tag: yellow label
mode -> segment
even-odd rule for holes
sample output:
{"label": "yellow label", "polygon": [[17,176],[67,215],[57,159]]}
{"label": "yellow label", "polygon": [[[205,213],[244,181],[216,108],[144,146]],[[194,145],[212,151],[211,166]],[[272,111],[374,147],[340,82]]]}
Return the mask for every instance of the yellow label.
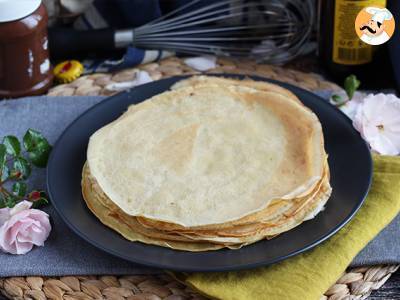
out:
{"label": "yellow label", "polygon": [[336,0],[335,4],[334,27],[333,52],[332,56],[333,62],[345,65],[358,65],[368,63],[372,61],[373,50],[371,45],[369,45],[361,41],[354,28],[355,20],[359,12],[364,8],[368,6],[386,7],[386,0]]}

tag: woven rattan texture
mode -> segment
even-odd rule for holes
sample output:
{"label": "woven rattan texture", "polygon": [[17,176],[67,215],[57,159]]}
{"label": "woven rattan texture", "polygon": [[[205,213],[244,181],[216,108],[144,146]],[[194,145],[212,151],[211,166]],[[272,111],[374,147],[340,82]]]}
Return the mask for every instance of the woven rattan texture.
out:
{"label": "woven rattan texture", "polygon": [[[95,95],[111,95],[130,87],[132,82],[135,78],[136,74],[139,70],[143,70],[147,71],[154,81],[163,78],[178,75],[199,73],[185,64],[183,60],[172,56],[157,63],[150,63],[134,68],[125,70],[112,74],[102,74],[98,73],[81,77],[71,83],[55,86],[47,94],[52,96]],[[234,61],[221,58],[217,60],[217,67],[206,72],[211,73],[236,73],[261,76],[286,82],[302,87],[308,90],[319,90],[323,89],[332,90],[336,90],[340,88],[335,84],[327,81],[317,74],[311,73],[306,73],[286,68],[262,64],[258,64],[253,61],[249,60]]]}
{"label": "woven rattan texture", "polygon": [[[34,299],[38,300],[51,299],[82,300],[100,299],[125,300],[196,300],[207,299],[166,275],[135,275],[131,276],[72,276],[48,278],[40,277],[17,277],[0,279],[0,290],[7,297],[11,299]],[[338,300],[343,299],[366,299],[372,291],[380,288],[386,281],[398,268],[398,266],[373,266],[348,270],[320,299]]]}
{"label": "woven rattan texture", "polygon": [[[136,275],[132,276],[85,276],[47,277],[24,277],[0,278],[0,292],[9,299],[34,299],[38,300],[47,299],[86,300],[96,299],[137,300],[195,300],[206,299],[167,275]],[[130,83],[134,80],[138,70],[145,70],[155,80],[171,76],[185,74],[194,74],[199,73],[189,67],[180,58],[172,57],[159,62],[144,65],[112,74],[95,74],[84,76],[71,83],[55,86],[47,94],[53,96],[92,95],[112,95],[123,89],[131,87]],[[246,60],[238,61],[223,59],[218,59],[216,68],[208,71],[210,73],[237,73],[262,76],[290,83],[309,90],[336,90],[340,89],[336,84],[327,81],[317,74],[303,72],[280,67],[261,64]],[[346,299],[366,299],[372,291],[380,288],[399,267],[395,265],[377,266],[349,269],[325,294],[321,299],[337,300]]]}

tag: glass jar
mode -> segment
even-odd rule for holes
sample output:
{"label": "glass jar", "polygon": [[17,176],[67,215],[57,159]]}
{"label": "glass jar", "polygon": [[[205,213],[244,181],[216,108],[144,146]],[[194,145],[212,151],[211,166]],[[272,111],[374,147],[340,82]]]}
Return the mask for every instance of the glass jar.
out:
{"label": "glass jar", "polygon": [[47,37],[47,28],[48,16],[44,4],[39,0],[24,0],[20,1],[10,0],[0,1],[0,98],[11,98],[45,93],[52,83],[53,76],[49,58],[48,42]]}

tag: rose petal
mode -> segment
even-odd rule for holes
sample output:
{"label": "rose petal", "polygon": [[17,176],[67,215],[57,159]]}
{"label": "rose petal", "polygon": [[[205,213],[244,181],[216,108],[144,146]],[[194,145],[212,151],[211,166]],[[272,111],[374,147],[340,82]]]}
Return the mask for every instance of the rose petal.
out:
{"label": "rose petal", "polygon": [[32,202],[30,202],[25,200],[18,203],[12,208],[10,212],[11,216],[12,216],[22,211],[30,209],[31,205],[32,207]]}
{"label": "rose petal", "polygon": [[4,241],[5,239],[5,245],[13,243],[16,239],[18,232],[19,232],[21,223],[17,222],[14,224],[7,222],[5,228],[5,236]]}
{"label": "rose petal", "polygon": [[383,125],[387,125],[385,127],[391,128],[391,130],[395,130],[400,133],[400,100],[393,95],[389,95],[393,97],[389,97],[385,102],[385,106],[390,106],[390,109],[386,109],[385,113],[384,111]]}
{"label": "rose petal", "polygon": [[31,242],[32,238],[30,237],[32,234],[32,228],[35,227],[40,226],[40,224],[39,222],[32,219],[25,219],[27,220],[22,220],[20,221],[21,225],[20,225],[18,233],[16,239],[21,242]]}
{"label": "rose petal", "polygon": [[360,133],[363,138],[365,139],[365,136],[363,130],[363,104],[362,104],[358,106],[355,116],[354,115],[353,125]]}
{"label": "rose petal", "polygon": [[33,244],[31,243],[26,243],[16,242],[15,245],[15,251],[14,249],[10,249],[8,252],[12,254],[16,254],[21,255],[25,254],[32,250],[33,246]]}
{"label": "rose petal", "polygon": [[339,108],[352,120],[354,120],[357,110],[360,104],[359,102],[351,100],[347,102]]}
{"label": "rose petal", "polygon": [[1,209],[0,210],[0,228],[10,217],[10,208],[3,208]]}
{"label": "rose petal", "polygon": [[392,140],[388,139],[385,135],[380,134],[375,137],[375,138],[370,140],[370,144],[372,148],[380,154],[385,155],[395,155],[399,154],[398,151],[391,141]]}
{"label": "rose petal", "polygon": [[353,126],[358,130],[363,138],[370,144],[371,148],[381,154],[388,155],[396,155],[400,154],[400,99],[393,95],[378,94],[373,96],[372,94],[367,96],[357,109],[353,122]]}
{"label": "rose petal", "polygon": [[14,237],[12,231],[10,228],[6,228],[6,226],[2,226],[0,229],[0,247],[3,251],[12,253],[15,252],[16,252],[15,244],[15,240],[17,232],[16,228],[15,230],[14,228]]}
{"label": "rose petal", "polygon": [[380,153],[386,155],[396,155],[400,154],[400,138],[399,134],[393,133],[392,133],[387,129],[383,129],[381,133],[379,135],[380,140],[383,141],[380,143],[385,143],[386,147],[378,149]]}
{"label": "rose petal", "polygon": [[367,94],[362,92],[356,91],[353,96],[351,100],[351,101],[355,102],[359,104],[363,102],[364,98],[368,95]]}
{"label": "rose petal", "polygon": [[381,119],[381,114],[380,116],[381,111],[385,109],[384,102],[385,102],[380,96],[381,94],[376,95],[371,94],[366,97],[363,102],[363,110],[364,118],[365,118],[370,121],[372,120]]}
{"label": "rose petal", "polygon": [[[34,245],[43,246],[44,242],[48,237],[51,230],[51,227],[48,214],[42,211],[35,209],[21,209],[29,206],[25,204],[21,205],[14,210],[14,214],[0,227],[0,250],[14,254],[24,254],[30,251]],[[30,208],[31,203],[28,203]]]}
{"label": "rose petal", "polygon": [[43,246],[44,244],[44,242],[47,238],[49,234],[49,232],[42,227],[37,229],[39,229],[40,230],[31,234],[31,241],[34,245],[39,246]]}
{"label": "rose petal", "polygon": [[39,221],[42,225],[45,224],[49,223],[49,215],[41,210],[31,209],[30,217],[34,219],[35,220]]}

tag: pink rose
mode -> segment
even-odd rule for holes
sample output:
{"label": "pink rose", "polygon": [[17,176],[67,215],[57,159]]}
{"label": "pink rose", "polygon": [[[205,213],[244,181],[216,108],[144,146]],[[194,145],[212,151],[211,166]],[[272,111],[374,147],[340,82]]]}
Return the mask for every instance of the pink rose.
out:
{"label": "pink rose", "polygon": [[372,149],[380,154],[387,155],[400,155],[400,99],[391,94],[384,94],[380,93],[375,95],[371,94],[366,97],[362,103],[358,107],[353,122],[354,127],[358,130],[364,139],[368,142]]}
{"label": "pink rose", "polygon": [[48,214],[40,210],[35,209],[31,209],[32,202],[27,201],[22,201],[13,208],[4,208],[0,209],[0,250],[13,254],[25,254],[33,248],[33,245],[39,246],[43,246],[45,241],[48,237],[51,230],[51,227]]}

